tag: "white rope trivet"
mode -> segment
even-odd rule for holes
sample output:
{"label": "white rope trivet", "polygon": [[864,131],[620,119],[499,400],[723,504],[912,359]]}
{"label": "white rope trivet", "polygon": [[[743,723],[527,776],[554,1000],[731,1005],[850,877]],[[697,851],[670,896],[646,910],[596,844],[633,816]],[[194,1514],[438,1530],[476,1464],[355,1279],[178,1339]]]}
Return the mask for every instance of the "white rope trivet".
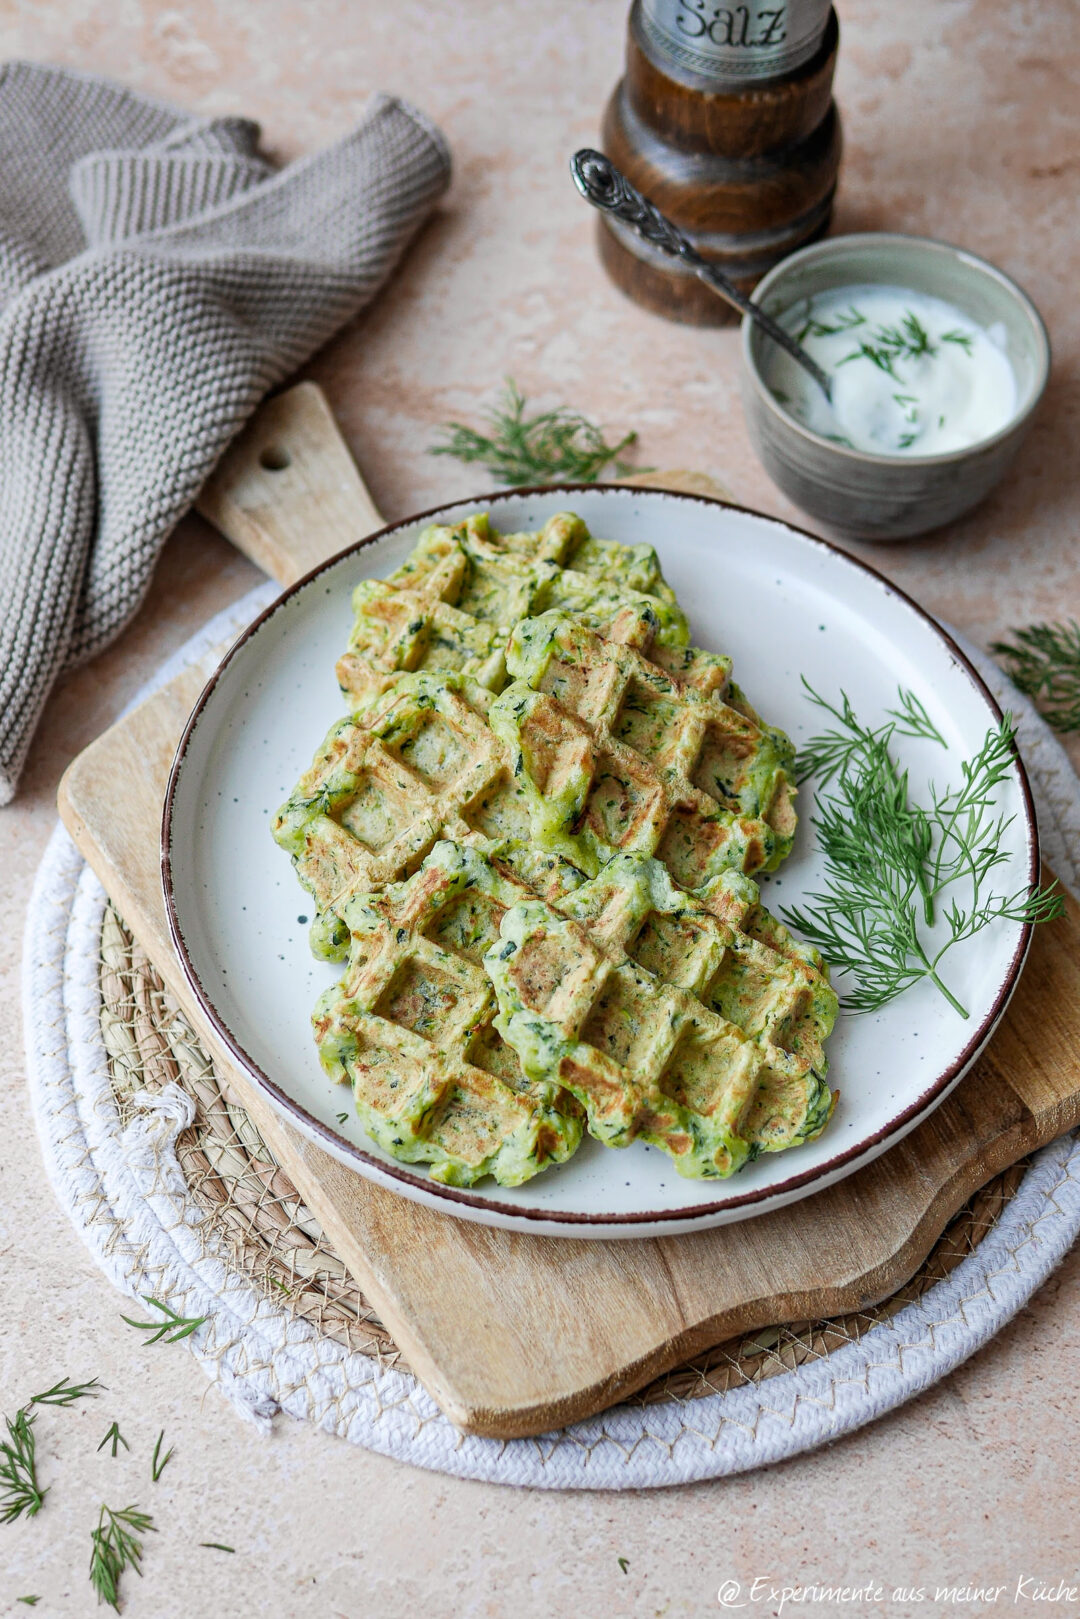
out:
{"label": "white rope trivet", "polygon": [[[279,1409],[386,1455],[458,1476],[550,1488],[643,1488],[730,1474],[780,1460],[857,1428],[923,1391],[975,1351],[1018,1311],[1065,1255],[1080,1229],[1080,1143],[1071,1135],[1038,1153],[1013,1199],[976,1250],[918,1300],[827,1356],[759,1383],[687,1401],[620,1407],[556,1433],[508,1443],[464,1436],[445,1417],[414,1377],[342,1346],[266,1297],[236,1267],[223,1240],[208,1231],[175,1159],[175,1136],[192,1121],[193,1103],[176,1084],[136,1098],[137,1114],[124,1128],[116,1104],[100,1028],[99,953],[106,895],[59,825],[38,872],[30,905],[24,956],[24,1000],[30,1092],[47,1170],[58,1198],[104,1273],[129,1297],[161,1296],[185,1315],[206,1315],[206,1324],[186,1342],[241,1413],[265,1430]],[[1001,702],[1019,716],[1021,744],[1037,797],[1044,850],[1056,873],[1075,892],[1080,885],[1080,784],[1051,732],[994,666],[966,647]],[[242,627],[278,593],[269,583],[217,617],[162,668],[136,701]]]}

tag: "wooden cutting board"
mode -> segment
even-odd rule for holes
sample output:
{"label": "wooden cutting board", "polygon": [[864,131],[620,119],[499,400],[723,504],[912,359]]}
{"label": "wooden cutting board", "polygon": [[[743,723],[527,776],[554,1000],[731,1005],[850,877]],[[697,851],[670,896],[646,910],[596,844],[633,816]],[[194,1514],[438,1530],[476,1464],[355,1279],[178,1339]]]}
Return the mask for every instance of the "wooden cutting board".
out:
{"label": "wooden cutting board", "polygon": [[[368,1183],[297,1133],[221,1050],[190,994],[169,940],[159,876],[159,830],[163,795],[176,741],[217,656],[212,653],[111,728],[72,762],[61,783],[58,802],[65,823],[276,1154],[431,1394],[454,1422],[470,1432],[506,1438],[541,1432],[601,1410],[690,1356],[732,1335],[765,1325],[858,1310],[891,1293],[914,1273],[949,1219],[972,1191],[1024,1154],[1080,1123],[1080,910],[1070,902],[1063,920],[1037,931],[1028,968],[989,1050],[946,1102],[914,1132],[872,1165],[793,1207],[701,1234],[609,1243],[518,1235],[457,1220]],[[199,510],[284,584],[382,523],[320,391],[306,383],[268,402],[228,453],[200,500]]]}

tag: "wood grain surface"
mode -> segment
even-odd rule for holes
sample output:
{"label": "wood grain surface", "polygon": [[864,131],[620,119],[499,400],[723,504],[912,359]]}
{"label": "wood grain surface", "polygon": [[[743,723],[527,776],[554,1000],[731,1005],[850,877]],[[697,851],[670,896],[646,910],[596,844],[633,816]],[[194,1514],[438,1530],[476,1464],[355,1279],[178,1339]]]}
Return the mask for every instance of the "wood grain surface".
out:
{"label": "wood grain surface", "polygon": [[[218,1045],[187,986],[169,939],[158,868],[161,804],[176,741],[216,658],[212,653],[108,730],[72,763],[60,784],[59,803],[65,823],[245,1106],[430,1392],[454,1422],[471,1432],[506,1438],[541,1432],[603,1409],[687,1357],[735,1333],[774,1323],[857,1310],[895,1291],[917,1268],[950,1217],[972,1191],[1017,1158],[1080,1123],[1080,910],[1070,901],[1063,921],[1036,931],[1029,964],[1001,1028],[979,1063],[934,1114],[875,1163],[793,1207],[701,1234],[610,1243],[526,1236],[491,1230],[428,1209],[363,1180],[294,1131]],[[381,522],[318,389],[304,385],[271,401],[223,461],[201,505],[245,551],[264,559],[280,578],[294,577]],[[289,459],[276,470],[260,462],[268,443]]]}

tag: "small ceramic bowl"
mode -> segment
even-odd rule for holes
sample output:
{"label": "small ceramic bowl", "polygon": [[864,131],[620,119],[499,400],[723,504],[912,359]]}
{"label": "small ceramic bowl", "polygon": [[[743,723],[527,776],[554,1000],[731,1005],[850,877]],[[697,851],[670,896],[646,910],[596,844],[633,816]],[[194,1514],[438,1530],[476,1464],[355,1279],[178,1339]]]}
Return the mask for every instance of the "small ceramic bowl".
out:
{"label": "small ceramic bowl", "polygon": [[826,239],[794,253],[765,276],[756,289],[755,300],[775,318],[800,301],[844,285],[875,283],[909,288],[948,301],[984,327],[1000,322],[1006,332],[1006,353],[1017,377],[1017,411],[1004,429],[962,450],[923,457],[878,456],[831,443],[792,418],[771,394],[765,381],[772,343],[747,317],[742,322],[742,393],[747,424],[754,447],[773,480],[797,506],[837,533],[862,540],[893,541],[920,535],[956,518],[976,505],[1003,477],[1028,430],[1049,376],[1050,346],[1044,323],[1027,294],[993,265],[961,249],[929,239],[898,234],[872,233]]}

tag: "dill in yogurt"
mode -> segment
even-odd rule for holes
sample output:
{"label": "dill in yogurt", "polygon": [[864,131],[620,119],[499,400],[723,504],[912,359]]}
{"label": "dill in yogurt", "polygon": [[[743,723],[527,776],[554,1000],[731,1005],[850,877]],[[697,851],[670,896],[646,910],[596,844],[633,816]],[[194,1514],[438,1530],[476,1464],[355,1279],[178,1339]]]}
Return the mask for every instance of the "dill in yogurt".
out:
{"label": "dill in yogurt", "polygon": [[837,288],[793,305],[779,319],[833,379],[831,404],[802,369],[782,350],[773,348],[766,381],[772,394],[790,415],[824,439],[873,454],[927,456],[963,449],[1002,430],[1016,412],[1018,392],[1014,372],[1005,352],[1005,328],[999,323],[985,329],[948,302],[901,287],[869,284]]}

